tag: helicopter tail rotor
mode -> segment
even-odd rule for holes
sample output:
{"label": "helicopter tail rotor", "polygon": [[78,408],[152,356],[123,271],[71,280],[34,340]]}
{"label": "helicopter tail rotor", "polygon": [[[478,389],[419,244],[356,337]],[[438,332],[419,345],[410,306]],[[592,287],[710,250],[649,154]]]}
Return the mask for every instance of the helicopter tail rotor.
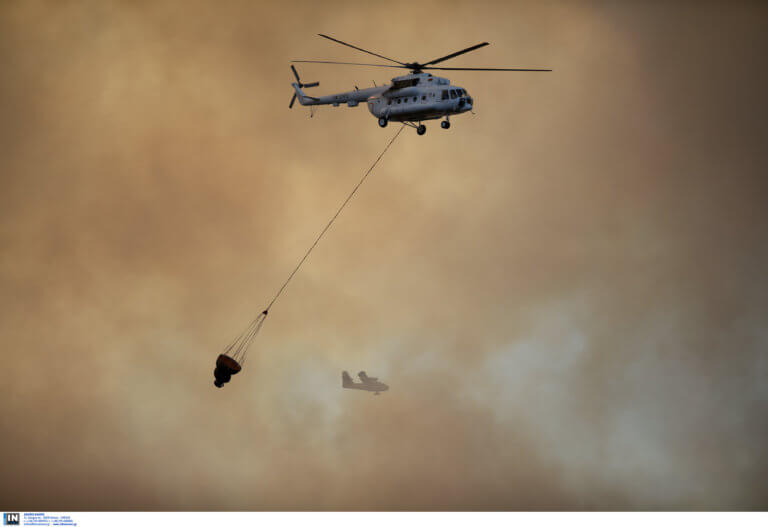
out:
{"label": "helicopter tail rotor", "polygon": [[304,95],[304,94],[301,90],[302,88],[306,88],[319,86],[319,82],[302,83],[298,73],[295,67],[291,65],[291,69],[295,77],[297,82],[291,84],[294,86],[295,90],[289,104],[289,109],[292,108],[297,97],[297,94],[301,96],[300,103],[305,104],[302,99],[305,97],[309,99],[315,99]]}

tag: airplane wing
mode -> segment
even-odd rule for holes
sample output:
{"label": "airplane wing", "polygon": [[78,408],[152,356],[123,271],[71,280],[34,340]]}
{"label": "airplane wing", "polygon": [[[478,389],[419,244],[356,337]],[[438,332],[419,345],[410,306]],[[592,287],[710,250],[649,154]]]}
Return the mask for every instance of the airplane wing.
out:
{"label": "airplane wing", "polygon": [[368,377],[365,371],[358,372],[358,376],[363,383],[367,384],[378,380],[378,378],[374,377]]}

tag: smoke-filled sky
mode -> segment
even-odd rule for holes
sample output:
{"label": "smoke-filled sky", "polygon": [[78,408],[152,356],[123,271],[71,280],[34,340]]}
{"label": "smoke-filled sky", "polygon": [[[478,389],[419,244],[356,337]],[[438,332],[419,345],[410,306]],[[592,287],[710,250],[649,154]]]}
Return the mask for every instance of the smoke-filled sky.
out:
{"label": "smoke-filled sky", "polygon": [[[4,380],[0,385],[0,508],[28,510],[274,510],[765,509],[768,505],[768,215],[767,9],[765,3],[386,2],[41,2],[7,1],[0,5],[0,326]],[[553,73],[444,72],[476,99],[476,114],[455,117],[448,132],[432,120],[424,137],[407,128],[273,307],[242,372],[220,391],[212,385],[215,356],[264,307],[333,212],[396,131],[395,123],[382,130],[365,108],[288,109],[291,58],[371,62],[371,58],[315,36],[323,32],[402,61],[429,60],[486,40],[492,45],[450,61],[446,66],[552,67]],[[302,80],[321,82],[311,93],[324,94],[385,82],[399,70],[300,64]],[[363,370],[392,386],[381,396],[341,389],[340,372]]]}

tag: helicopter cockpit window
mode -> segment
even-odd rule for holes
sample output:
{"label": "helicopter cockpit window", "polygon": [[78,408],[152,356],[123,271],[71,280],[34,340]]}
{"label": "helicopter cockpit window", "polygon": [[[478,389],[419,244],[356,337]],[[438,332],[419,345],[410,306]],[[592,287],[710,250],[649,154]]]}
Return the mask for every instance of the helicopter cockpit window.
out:
{"label": "helicopter cockpit window", "polygon": [[450,91],[450,95],[452,99],[456,99],[458,96],[455,89],[454,91],[453,89],[451,90]]}

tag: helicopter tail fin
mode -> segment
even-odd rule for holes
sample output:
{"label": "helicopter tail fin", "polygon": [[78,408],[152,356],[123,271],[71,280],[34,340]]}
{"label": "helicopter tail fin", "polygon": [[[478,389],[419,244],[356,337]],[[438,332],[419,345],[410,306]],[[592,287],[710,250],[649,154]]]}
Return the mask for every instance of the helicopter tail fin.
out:
{"label": "helicopter tail fin", "polygon": [[353,381],[351,377],[347,371],[343,371],[342,374],[342,387],[347,388],[345,387],[349,387],[353,385]]}
{"label": "helicopter tail fin", "polygon": [[292,83],[292,87],[293,87],[295,92],[292,100],[292,104],[295,99],[298,99],[299,103],[304,106],[308,103],[306,94],[302,90],[297,83]]}

